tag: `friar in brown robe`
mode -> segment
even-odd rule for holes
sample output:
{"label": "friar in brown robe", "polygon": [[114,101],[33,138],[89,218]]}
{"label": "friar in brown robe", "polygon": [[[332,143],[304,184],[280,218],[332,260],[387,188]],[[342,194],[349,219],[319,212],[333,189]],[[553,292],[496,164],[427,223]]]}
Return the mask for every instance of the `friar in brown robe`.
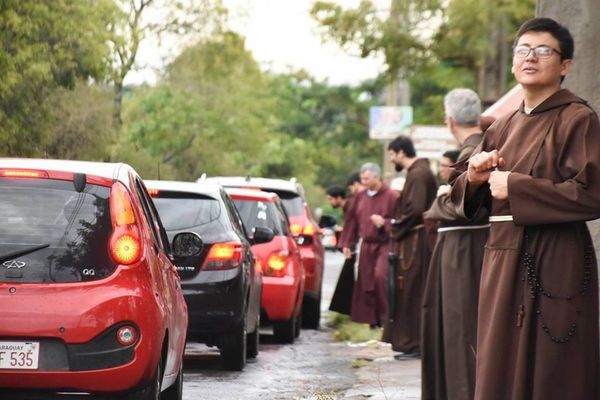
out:
{"label": "friar in brown robe", "polygon": [[[352,296],[353,296],[356,255],[353,248],[351,258],[346,258],[339,275],[338,280],[331,299],[329,310],[343,314],[351,315]],[[349,177],[346,183],[346,189],[336,185],[331,186],[326,190],[328,203],[334,208],[342,207],[343,213],[343,220],[342,227],[349,225],[348,219],[350,215],[347,211],[352,208],[353,201],[356,194],[364,189],[360,181],[360,175],[358,171]],[[338,240],[337,247],[342,251],[340,245],[341,231]],[[346,191],[349,193],[346,198]]]}
{"label": "friar in brown robe", "polygon": [[[439,221],[437,240],[431,259],[423,300],[422,331],[422,363],[422,400],[472,400],[474,396],[477,324],[477,309],[483,253],[489,230],[488,211],[484,208],[469,221],[459,215],[450,198],[448,185],[442,185],[431,207],[425,214],[425,218]],[[452,164],[466,162],[482,138],[480,123],[481,102],[474,90],[459,88],[451,91],[445,96],[444,103],[447,126],[461,145],[456,160],[441,160],[447,165],[440,165],[440,177],[448,182]]]}
{"label": "friar in brown robe", "polygon": [[420,335],[422,296],[430,258],[431,248],[422,215],[431,205],[436,195],[437,183],[427,159],[417,157],[412,141],[407,136],[399,136],[388,144],[390,159],[395,165],[397,170],[407,168],[406,180],[392,220],[386,221],[390,230],[398,260],[395,273],[394,312],[386,322],[382,340],[391,344],[394,351],[416,354],[420,353]]}
{"label": "friar in brown robe", "polygon": [[513,74],[523,88],[524,100],[519,109],[498,120],[488,129],[481,144],[469,161],[466,170],[454,183],[450,196],[464,216],[473,216],[481,206],[490,209],[490,234],[485,249],[480,290],[475,400],[585,400],[600,399],[600,374],[597,264],[591,239],[585,221],[600,217],[600,124],[596,113],[581,99],[559,85],[570,69],[573,53],[573,40],[567,29],[549,18],[537,18],[524,23],[517,34],[513,54]]}
{"label": "friar in brown robe", "polygon": [[351,320],[360,323],[367,323],[374,326],[381,325],[386,318],[388,310],[386,293],[387,285],[387,260],[389,240],[389,235],[384,226],[371,217],[382,215],[386,218],[392,217],[398,194],[381,181],[381,168],[373,163],[366,163],[360,169],[361,181],[366,189],[356,194],[350,208],[346,213],[347,217],[340,241],[344,256],[349,260],[352,256],[352,251],[361,239],[358,261],[357,279],[354,285],[351,310]]}

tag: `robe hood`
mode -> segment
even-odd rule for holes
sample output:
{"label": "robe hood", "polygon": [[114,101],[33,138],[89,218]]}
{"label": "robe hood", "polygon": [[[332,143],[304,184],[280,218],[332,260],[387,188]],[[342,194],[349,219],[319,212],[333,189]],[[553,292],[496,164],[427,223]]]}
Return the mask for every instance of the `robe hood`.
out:
{"label": "robe hood", "polygon": [[[566,89],[560,89],[542,102],[531,111],[530,114],[531,115],[542,113],[550,110],[556,108],[567,105],[573,103],[579,103],[587,105],[587,102]],[[524,113],[524,102],[522,102],[519,109],[520,112]]]}

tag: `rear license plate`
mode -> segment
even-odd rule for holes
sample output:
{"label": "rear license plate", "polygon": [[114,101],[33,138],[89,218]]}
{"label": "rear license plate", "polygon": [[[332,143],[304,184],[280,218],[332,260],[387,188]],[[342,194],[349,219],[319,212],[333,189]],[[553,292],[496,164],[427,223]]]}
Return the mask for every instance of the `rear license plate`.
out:
{"label": "rear license plate", "polygon": [[39,353],[39,342],[12,342],[0,341],[0,369],[38,369]]}

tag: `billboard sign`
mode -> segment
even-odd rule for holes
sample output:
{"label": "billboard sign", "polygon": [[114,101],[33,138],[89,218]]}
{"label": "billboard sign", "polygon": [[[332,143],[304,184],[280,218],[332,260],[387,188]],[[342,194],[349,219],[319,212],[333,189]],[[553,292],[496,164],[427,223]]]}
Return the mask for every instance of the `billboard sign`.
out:
{"label": "billboard sign", "polygon": [[384,106],[380,107],[371,107],[369,117],[369,138],[374,139],[392,139],[401,134],[405,128],[411,126],[413,119],[413,109],[409,106]]}

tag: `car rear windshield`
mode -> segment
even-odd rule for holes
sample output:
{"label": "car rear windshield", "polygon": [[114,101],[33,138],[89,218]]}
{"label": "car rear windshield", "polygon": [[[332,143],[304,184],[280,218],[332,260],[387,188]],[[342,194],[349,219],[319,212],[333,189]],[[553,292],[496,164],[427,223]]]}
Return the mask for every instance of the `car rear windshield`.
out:
{"label": "car rear windshield", "polygon": [[279,191],[273,190],[280,198],[286,211],[289,216],[299,216],[304,214],[304,203],[301,197],[296,193],[291,192],[287,191]]}
{"label": "car rear windshield", "polygon": [[112,231],[109,202],[110,188],[87,183],[83,192],[77,192],[72,182],[47,179],[14,179],[2,178],[0,182],[0,282],[63,283],[97,280],[108,276],[114,272],[116,264],[109,255],[108,246],[109,238]]}
{"label": "car rear windshield", "polygon": [[211,197],[197,194],[175,192],[161,191],[157,197],[153,197],[153,200],[159,213],[161,221],[171,240],[175,234],[184,231],[191,231],[199,234],[205,243],[211,243],[227,241],[230,237],[230,233],[233,229],[229,221],[226,213],[222,209],[223,205],[220,201]]}
{"label": "car rear windshield", "polygon": [[247,230],[248,236],[252,236],[252,232],[253,228],[258,227],[268,228],[272,229],[275,235],[284,235],[285,233],[280,219],[280,215],[274,203],[254,200],[248,200],[234,199],[234,202],[237,208]]}

